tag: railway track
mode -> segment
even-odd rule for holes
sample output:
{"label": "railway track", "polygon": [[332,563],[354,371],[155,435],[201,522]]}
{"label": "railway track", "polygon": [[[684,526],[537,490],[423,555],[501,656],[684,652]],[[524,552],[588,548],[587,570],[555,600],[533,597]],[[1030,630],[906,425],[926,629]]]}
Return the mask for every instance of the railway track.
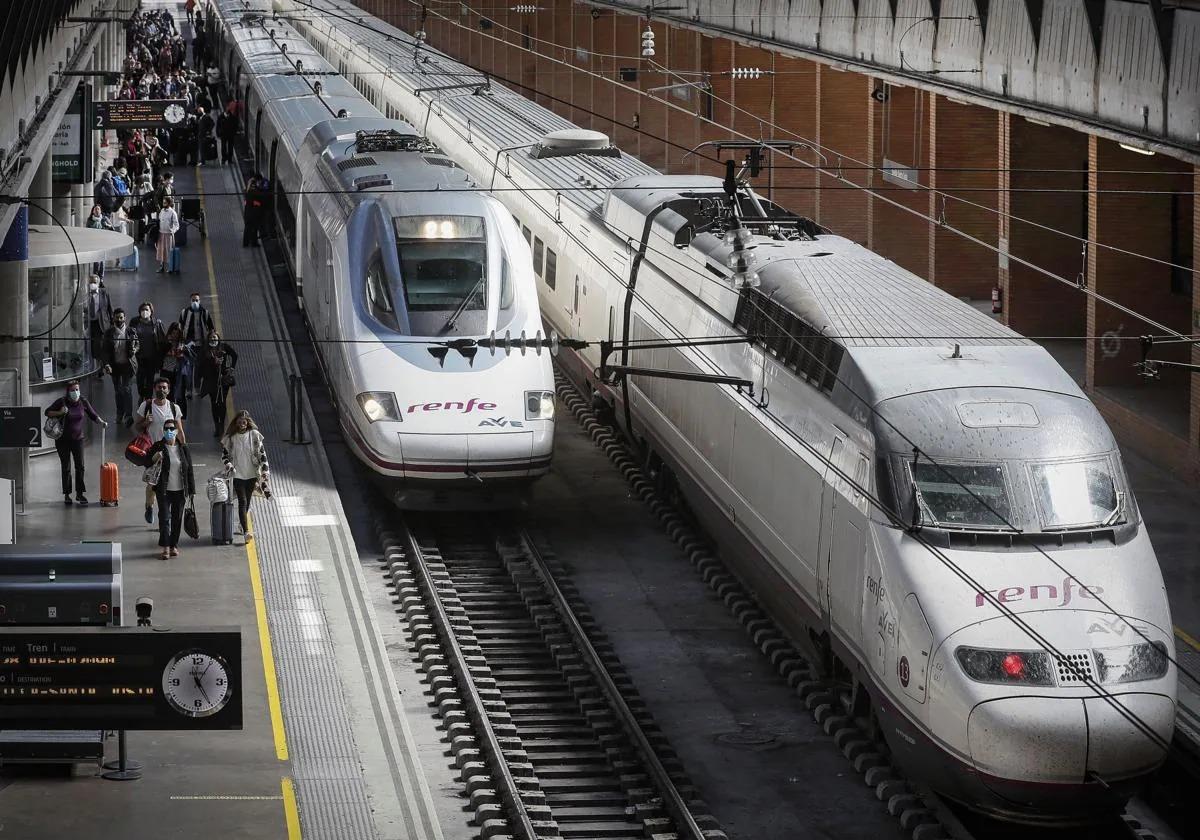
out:
{"label": "railway track", "polygon": [[428,516],[412,527],[380,531],[385,571],[400,611],[407,616],[412,642],[484,838],[665,838],[720,840],[725,837],[690,784],[675,757],[570,584],[563,581],[553,558],[541,553],[525,530],[486,518]]}

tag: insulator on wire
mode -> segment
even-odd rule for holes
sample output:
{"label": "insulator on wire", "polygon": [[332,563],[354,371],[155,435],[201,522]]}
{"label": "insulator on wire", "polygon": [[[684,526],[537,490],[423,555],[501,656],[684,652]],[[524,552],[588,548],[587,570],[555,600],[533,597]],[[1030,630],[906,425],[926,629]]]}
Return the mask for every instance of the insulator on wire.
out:
{"label": "insulator on wire", "polygon": [[760,68],[734,68],[730,71],[733,79],[760,79],[764,71]]}
{"label": "insulator on wire", "polygon": [[531,14],[540,10],[539,6],[532,4],[518,4],[511,7],[511,10],[520,14]]}
{"label": "insulator on wire", "polygon": [[641,34],[642,57],[651,57],[655,56],[655,36],[653,31],[647,24],[647,29]]}

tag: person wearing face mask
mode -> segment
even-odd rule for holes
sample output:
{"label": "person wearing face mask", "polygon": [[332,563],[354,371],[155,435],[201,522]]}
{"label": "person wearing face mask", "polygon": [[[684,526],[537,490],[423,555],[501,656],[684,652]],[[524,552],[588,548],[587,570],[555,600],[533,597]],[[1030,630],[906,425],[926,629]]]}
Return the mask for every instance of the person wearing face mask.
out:
{"label": "person wearing face mask", "polygon": [[146,400],[151,394],[155,379],[159,373],[166,345],[166,329],[162,321],[154,316],[153,305],[147,301],[140,305],[138,314],[129,325],[138,338],[138,348],[136,354],[136,369],[138,400]]}
{"label": "person wearing face mask", "polygon": [[164,422],[162,436],[149,450],[148,457],[154,462],[160,464],[159,478],[153,489],[158,497],[160,559],[179,556],[178,544],[186,500],[195,494],[194,474],[190,450],[180,436],[177,421],[170,419]]}
{"label": "person wearing face mask", "polygon": [[136,372],[139,341],[137,334],[126,322],[124,309],[118,308],[113,311],[113,324],[105,334],[103,346],[104,372],[112,377],[118,422],[128,427],[132,425],[133,408],[130,387],[131,380]]}
{"label": "person wearing face mask", "polygon": [[72,504],[71,462],[74,461],[75,489],[74,502],[87,506],[83,452],[85,418],[106,427],[107,423],[97,413],[88,400],[81,398],[79,381],[73,380],[67,383],[66,396],[58,399],[44,411],[46,417],[61,418],[63,425],[63,433],[55,443],[60,461],[64,504]]}
{"label": "person wearing face mask", "polygon": [[85,310],[89,325],[92,358],[98,361],[102,359],[102,344],[103,338],[111,323],[113,311],[108,294],[100,277],[94,274],[89,279],[87,292],[84,302]]}
{"label": "person wearing face mask", "polygon": [[183,341],[203,346],[209,334],[215,327],[211,314],[201,303],[201,296],[197,291],[190,294],[189,304],[180,311],[178,322],[183,332]]}
{"label": "person wearing face mask", "polygon": [[[138,406],[135,424],[138,431],[143,432],[153,441],[159,441],[163,436],[163,432],[168,421],[173,422],[178,437],[182,442],[186,438],[183,427],[182,413],[179,406],[169,400],[170,384],[167,379],[160,377],[155,382],[152,398],[143,402]],[[146,484],[145,501],[145,521],[149,524],[153,522],[155,487]]]}
{"label": "person wearing face mask", "polygon": [[193,345],[184,340],[181,328],[178,323],[172,323],[167,329],[167,339],[160,376],[171,384],[171,398],[180,404],[182,416],[186,419],[188,408],[188,394],[193,366]]}
{"label": "person wearing face mask", "polygon": [[238,353],[227,343],[222,341],[216,330],[210,330],[205,345],[199,352],[198,375],[200,386],[199,397],[210,397],[214,429],[214,437],[220,437],[225,425],[228,393],[234,379],[233,372],[237,365]]}

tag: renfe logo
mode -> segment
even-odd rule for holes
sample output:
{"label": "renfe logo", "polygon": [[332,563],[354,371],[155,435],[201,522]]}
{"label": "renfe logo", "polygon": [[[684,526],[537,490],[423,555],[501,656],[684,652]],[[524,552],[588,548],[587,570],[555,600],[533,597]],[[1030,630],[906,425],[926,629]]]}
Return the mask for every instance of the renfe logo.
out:
{"label": "renfe logo", "polygon": [[[1060,599],[1058,586],[1052,584],[1031,585],[1027,588],[1020,586],[1008,587],[976,594],[976,606],[980,607],[989,602],[985,595],[991,594],[1001,603],[1009,603],[1025,600],[1042,600],[1043,594],[1047,601],[1053,602]],[[1089,587],[1081,584],[1073,578],[1067,576],[1062,583],[1060,602],[1050,606],[1065,606],[1070,603],[1075,591],[1083,598],[1093,599],[1104,591],[1103,587],[1095,586]],[[1072,589],[1073,585],[1078,589]]]}
{"label": "renfe logo", "polygon": [[434,402],[410,405],[406,412],[411,414],[418,411],[427,412],[457,410],[461,413],[466,414],[475,410],[482,411],[491,411],[497,409],[497,404],[481,400],[472,396],[466,403],[460,401]]}

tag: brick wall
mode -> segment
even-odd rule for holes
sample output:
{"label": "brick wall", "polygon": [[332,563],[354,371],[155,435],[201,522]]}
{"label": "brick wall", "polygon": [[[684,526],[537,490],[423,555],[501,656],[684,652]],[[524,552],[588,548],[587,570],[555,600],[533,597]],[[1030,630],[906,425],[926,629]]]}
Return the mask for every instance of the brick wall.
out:
{"label": "brick wall", "polygon": [[[776,74],[774,81],[776,135],[778,139],[793,139],[806,141],[810,148],[797,148],[792,154],[815,166],[820,160],[814,149],[818,137],[819,67],[816,63],[803,59],[777,56],[774,65]],[[818,216],[816,187],[818,179],[813,170],[804,168],[802,164],[776,154],[771,156],[772,164],[768,179],[769,195],[773,200],[798,213],[813,218]]]}
{"label": "brick wall", "polygon": [[[1011,167],[1009,205],[1014,218],[1010,220],[1010,246],[1013,256],[1036,264],[1061,277],[1074,279],[1084,266],[1082,242],[1069,236],[1086,237],[1087,193],[1077,192],[1087,187],[1088,143],[1086,136],[1066,128],[1036,125],[1014,115],[1011,119],[1009,155]],[[1087,298],[1083,293],[1016,262],[1009,262],[1009,289],[1004,302],[1009,325],[1028,335],[1083,335],[1086,329]],[[1035,189],[1065,190],[1074,192],[1028,192]],[[1066,236],[1036,225],[1061,230]],[[1076,170],[1058,172],[1044,170]]]}
{"label": "brick wall", "polygon": [[951,294],[972,299],[989,299],[993,288],[998,282],[998,257],[995,251],[971,241],[950,229],[961,231],[993,247],[997,245],[999,232],[997,189],[1000,185],[997,136],[999,128],[998,112],[938,96],[932,98],[935,118],[931,120],[931,161],[936,154],[936,170],[929,173],[929,183],[947,196],[931,194],[930,216],[945,220],[947,227],[933,226],[930,279]]}
{"label": "brick wall", "polygon": [[[876,108],[872,155],[866,156],[853,153],[856,158],[871,161],[874,166],[883,167],[885,160],[902,167],[918,169],[916,184],[929,186],[930,147],[929,94],[909,87],[886,86],[887,101],[881,103],[868,97],[875,86],[862,76],[830,73],[822,76],[823,85],[833,75],[850,76],[860,80],[861,91],[855,98],[864,110],[868,107]],[[876,173],[872,186],[889,200],[876,200],[872,209],[872,242],[876,251],[922,277],[928,277],[930,272],[931,230],[927,220],[930,204],[928,191],[912,189]],[[837,115],[847,110],[855,111],[855,103],[840,102],[842,97],[822,97],[822,137],[824,145],[833,149],[846,149],[847,136],[827,135],[827,129],[842,122]],[[853,128],[865,141],[867,128],[865,118],[860,127]],[[917,212],[908,212],[888,202],[894,202]],[[865,172],[858,171],[857,176],[867,183]]]}

